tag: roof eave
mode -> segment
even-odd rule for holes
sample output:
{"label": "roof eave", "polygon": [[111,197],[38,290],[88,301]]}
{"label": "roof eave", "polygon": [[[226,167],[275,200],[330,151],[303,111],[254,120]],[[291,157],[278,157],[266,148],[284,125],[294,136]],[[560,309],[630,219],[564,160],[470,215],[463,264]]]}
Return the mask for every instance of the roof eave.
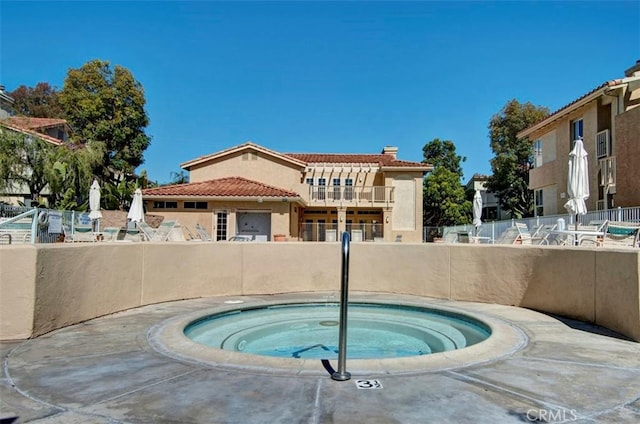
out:
{"label": "roof eave", "polygon": [[267,155],[278,158],[286,162],[302,167],[306,166],[306,163],[286,155],[275,152],[253,143],[246,143],[226,150],[224,150],[213,154],[200,157],[180,164],[180,167],[187,170],[191,167],[222,157],[244,150],[251,149],[256,150]]}
{"label": "roof eave", "polygon": [[518,138],[525,138],[532,134],[562,118],[576,110],[599,98],[606,93],[610,89],[609,85],[605,85],[596,90],[582,99],[564,108],[559,110],[538,123],[516,134]]}
{"label": "roof eave", "polygon": [[380,169],[382,171],[387,171],[408,172],[429,172],[433,170],[433,166],[381,166]]}
{"label": "roof eave", "polygon": [[179,199],[196,199],[202,201],[231,201],[272,202],[295,202],[304,203],[303,199],[298,196],[209,196],[170,194],[172,195],[161,195],[157,194],[147,195],[143,194],[143,200]]}

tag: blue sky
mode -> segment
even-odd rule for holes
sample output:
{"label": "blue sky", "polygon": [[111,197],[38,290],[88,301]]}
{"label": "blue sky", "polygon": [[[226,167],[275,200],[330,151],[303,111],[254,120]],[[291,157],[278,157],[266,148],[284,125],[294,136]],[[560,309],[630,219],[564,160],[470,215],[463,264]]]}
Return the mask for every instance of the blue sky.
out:
{"label": "blue sky", "polygon": [[0,81],[9,92],[21,85],[34,86],[43,80],[61,89],[68,70],[96,58],[126,67],[144,87],[150,124],[146,132],[153,138],[143,165],[152,180],[167,182],[182,162],[251,140],[279,152],[379,153],[384,145],[399,146],[399,159],[422,161],[422,147],[434,138],[453,140],[460,155],[468,157],[463,166],[465,183],[474,173],[491,174],[487,122],[512,98],[556,110],[610,79],[618,78],[640,58],[640,1],[474,2],[318,2],[110,1],[43,2],[2,0],[0,7]]}

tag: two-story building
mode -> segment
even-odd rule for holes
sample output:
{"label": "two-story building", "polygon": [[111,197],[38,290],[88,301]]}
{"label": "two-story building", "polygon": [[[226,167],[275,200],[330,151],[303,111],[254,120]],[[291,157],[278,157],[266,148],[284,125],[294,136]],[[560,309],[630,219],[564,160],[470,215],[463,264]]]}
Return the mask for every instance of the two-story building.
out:
{"label": "two-story building", "polygon": [[142,190],[147,212],[178,220],[184,226],[193,228],[197,224],[208,230],[215,240],[225,240],[235,235],[252,235],[258,240],[272,240],[284,237],[290,240],[319,241],[339,240],[343,231],[349,231],[353,240],[373,240],[422,242],[422,189],[423,175],[433,167],[421,163],[398,160],[396,147],[385,147],[380,154],[336,154],[280,153],[253,143],[249,142],[183,163],[181,167],[189,172],[189,183]]}
{"label": "two-story building", "polygon": [[14,99],[6,93],[4,85],[0,85],[0,120],[7,118],[13,115],[13,107]]}
{"label": "two-story building", "polygon": [[476,189],[480,191],[482,199],[482,213],[481,218],[483,222],[495,221],[508,219],[510,218],[510,214],[501,208],[498,197],[491,191],[487,187],[489,176],[475,173],[465,186],[466,190],[471,193],[475,193]]}
{"label": "two-story building", "polygon": [[529,174],[529,188],[534,191],[536,215],[551,215],[565,213],[564,205],[567,201],[568,158],[575,140],[582,138],[588,157],[590,196],[586,202],[588,210],[599,210],[617,207],[640,206],[640,60],[635,65],[625,71],[625,77],[605,82],[550,115],[540,122],[520,132],[517,137],[528,138],[533,144],[535,165]]}
{"label": "two-story building", "polygon": [[[9,116],[0,120],[0,131],[6,131],[21,134],[27,137],[34,137],[57,146],[62,145],[68,140],[71,129],[66,120],[53,118],[42,118],[18,116]],[[30,206],[32,200],[28,185],[17,181],[7,187],[6,191],[0,194],[0,200],[12,204],[23,203]],[[47,186],[40,194],[45,201],[49,193]]]}

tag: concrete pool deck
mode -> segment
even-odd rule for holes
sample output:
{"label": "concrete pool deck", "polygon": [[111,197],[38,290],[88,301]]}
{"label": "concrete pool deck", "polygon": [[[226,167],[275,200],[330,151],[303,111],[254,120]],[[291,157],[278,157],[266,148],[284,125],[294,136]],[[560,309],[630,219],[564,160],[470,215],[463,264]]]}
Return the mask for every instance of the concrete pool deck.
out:
{"label": "concrete pool deck", "polygon": [[[370,372],[346,366],[353,379],[343,382],[333,381],[318,362],[318,371],[294,374],[220,365],[181,360],[159,351],[150,338],[154,328],[169,318],[222,307],[229,300],[245,300],[244,306],[272,301],[283,302],[309,300],[320,301],[333,293],[298,293],[285,295],[213,297],[163,303],[132,309],[57,330],[34,339],[0,343],[3,360],[3,375],[0,386],[0,418],[18,415],[18,423],[404,423],[486,422],[490,423],[527,422],[640,423],[640,343],[630,341],[600,327],[509,306],[377,293],[355,293],[349,296],[351,301],[383,299],[387,301],[449,307],[506,323],[522,334],[524,342],[502,352],[498,358],[446,366],[426,366],[424,370],[404,373]],[[365,388],[380,383],[380,388]]]}

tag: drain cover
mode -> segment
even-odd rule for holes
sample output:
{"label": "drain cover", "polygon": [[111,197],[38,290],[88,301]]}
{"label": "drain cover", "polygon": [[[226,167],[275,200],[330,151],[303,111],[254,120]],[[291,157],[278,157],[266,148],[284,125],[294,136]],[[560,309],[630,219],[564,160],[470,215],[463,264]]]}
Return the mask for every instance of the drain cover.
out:
{"label": "drain cover", "polygon": [[338,321],[330,320],[326,320],[324,321],[320,321],[320,323],[319,324],[323,326],[335,326],[339,324],[339,322]]}

